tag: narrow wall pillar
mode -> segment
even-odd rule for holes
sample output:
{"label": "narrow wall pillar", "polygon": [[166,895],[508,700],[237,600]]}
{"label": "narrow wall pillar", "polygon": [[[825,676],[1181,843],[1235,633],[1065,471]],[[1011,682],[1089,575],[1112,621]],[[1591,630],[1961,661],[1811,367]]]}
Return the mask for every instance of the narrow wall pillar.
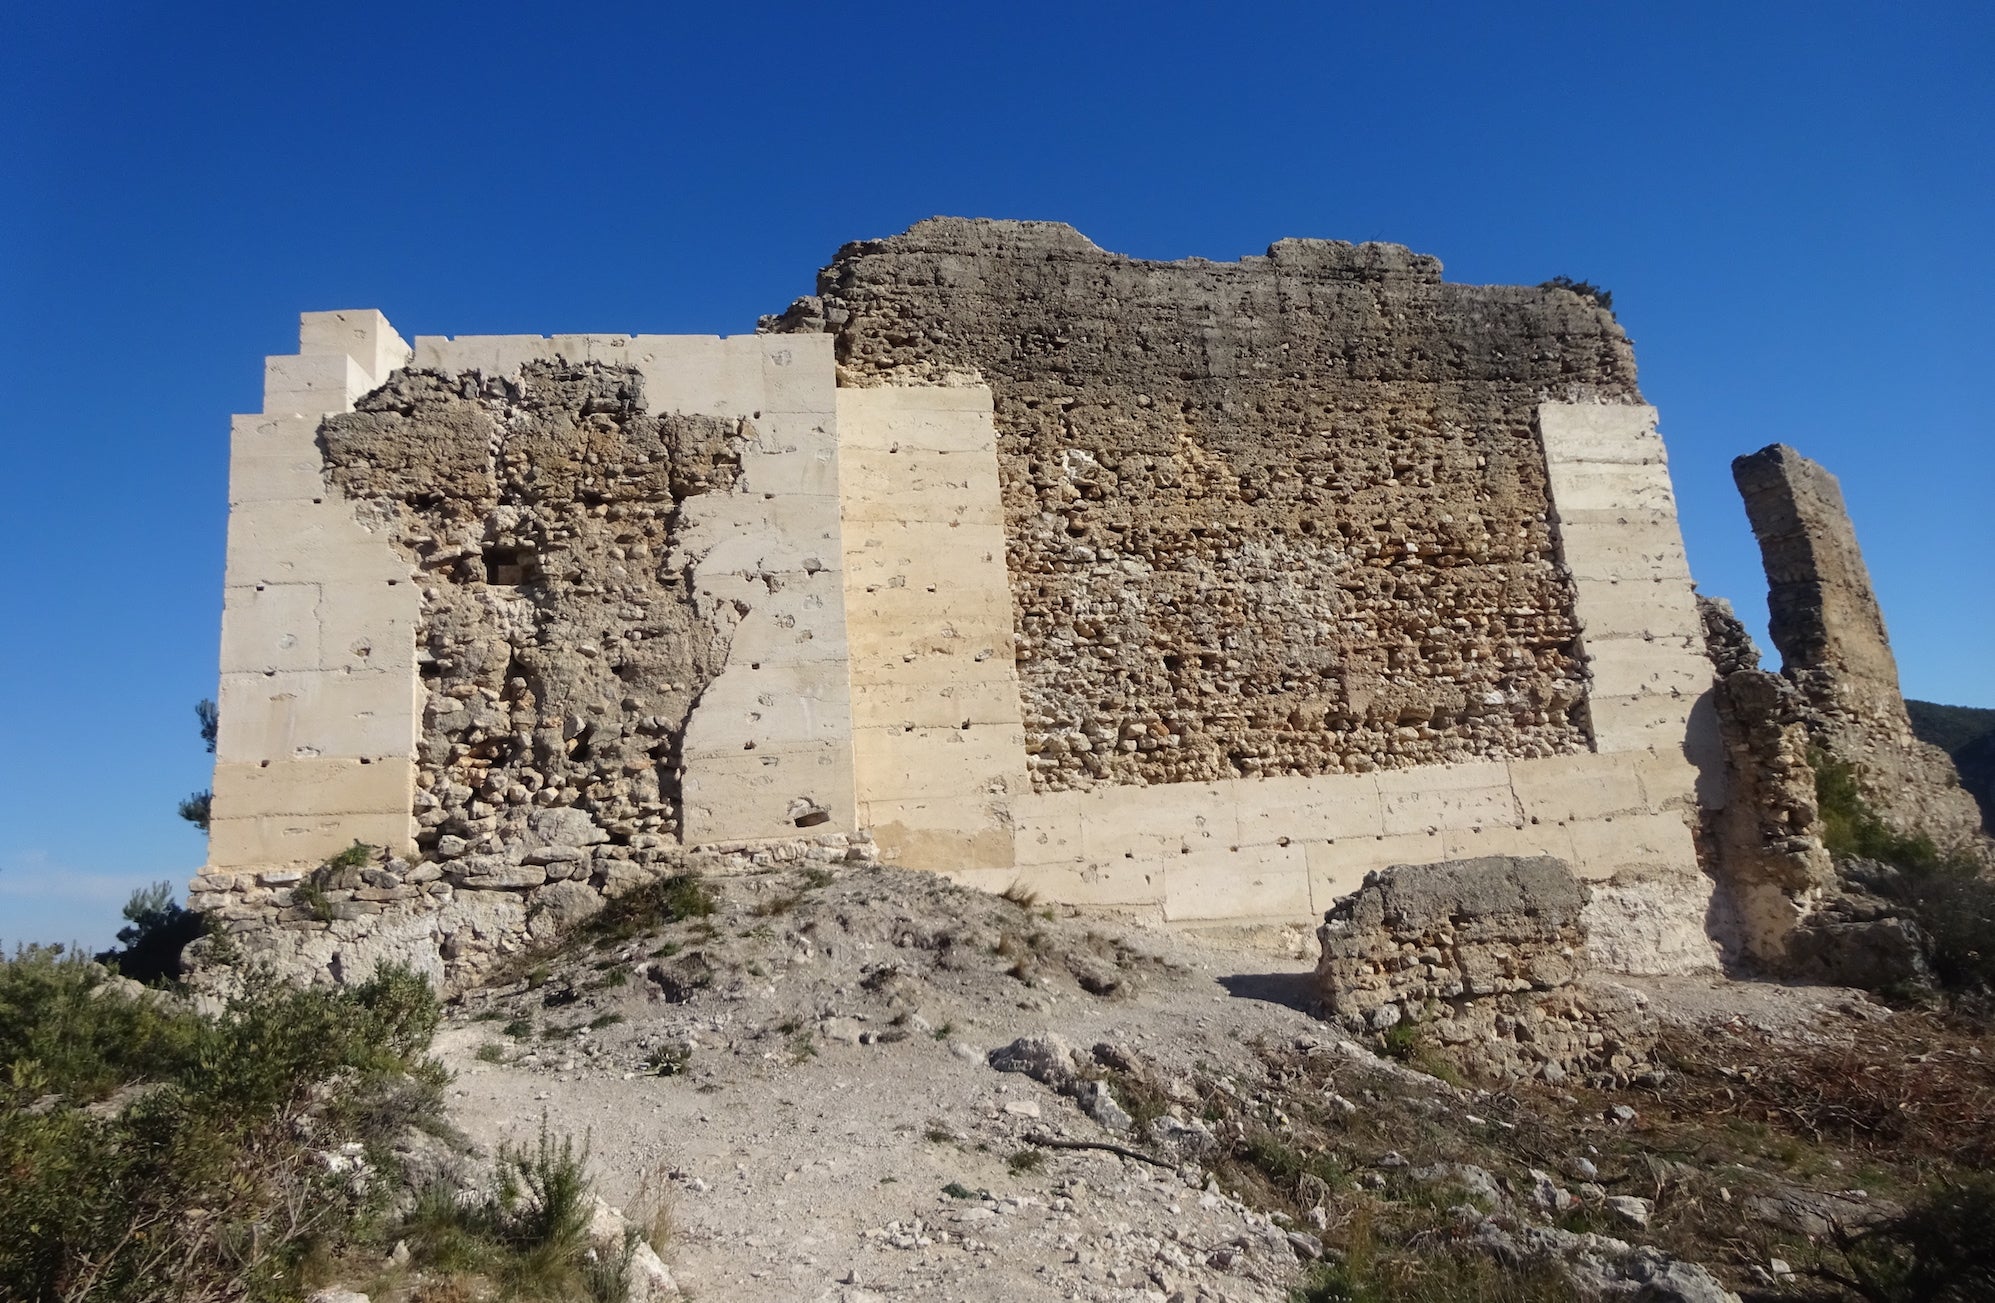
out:
{"label": "narrow wall pillar", "polygon": [[991,393],[980,386],[842,389],[838,390],[847,612],[851,625],[855,760],[862,822],[872,828],[884,854],[908,866],[955,871],[1007,869],[1014,864],[1012,803],[1030,792],[1021,718]]}
{"label": "narrow wall pillar", "polygon": [[264,411],[232,420],[229,524],[213,813],[207,872],[315,863],[358,840],[402,852],[413,843],[412,802],[417,725],[414,641],[419,599],[412,574],[385,538],[369,531],[325,480],[315,431],[325,414],[345,411],[408,359],[409,349],[379,312],[368,310],[302,314],[300,353],[266,360]]}

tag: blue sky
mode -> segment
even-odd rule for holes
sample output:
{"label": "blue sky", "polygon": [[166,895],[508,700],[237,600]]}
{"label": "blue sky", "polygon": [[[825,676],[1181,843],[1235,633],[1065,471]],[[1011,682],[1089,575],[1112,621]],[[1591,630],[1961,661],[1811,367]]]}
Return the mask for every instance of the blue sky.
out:
{"label": "blue sky", "polygon": [[599,331],[738,333],[803,292],[838,246],[939,213],[1065,219],[1106,248],[1144,257],[1240,257],[1286,235],[1397,241],[1441,257],[1452,281],[1534,283],[1562,273],[1611,287],[1667,439],[1699,586],[1763,621],[1763,581],[1727,464],[1773,440],[1791,442],[1841,475],[1912,696],[1993,707],[1995,443],[1985,390],[1995,370],[1994,8],[1984,4],[1003,4],[525,6],[494,0],[480,5],[9,5],[0,20],[0,449],[11,562],[0,663],[11,692],[0,737],[0,939],[108,940],[132,885],[190,876],[203,845],[172,807],[208,780],[191,704],[215,691],[229,413],[257,409],[262,356],[293,351],[299,310],[379,306],[404,334]]}

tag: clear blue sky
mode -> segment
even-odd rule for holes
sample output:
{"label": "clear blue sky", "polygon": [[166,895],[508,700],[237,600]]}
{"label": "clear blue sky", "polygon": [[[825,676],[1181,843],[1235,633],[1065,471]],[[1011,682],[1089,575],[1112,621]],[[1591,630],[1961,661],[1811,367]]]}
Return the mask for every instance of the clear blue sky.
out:
{"label": "clear blue sky", "polygon": [[204,848],[172,807],[208,781],[191,705],[215,692],[229,413],[257,409],[262,356],[293,351],[299,310],[379,306],[403,333],[738,332],[803,292],[838,245],[940,213],[1067,220],[1106,248],[1140,256],[1234,258],[1288,235],[1393,240],[1439,256],[1453,281],[1533,283],[1564,273],[1609,287],[1664,422],[1696,578],[1761,621],[1763,582],[1727,463],[1773,440],[1791,442],[1841,475],[1891,628],[1909,695],[1995,707],[1988,650],[1995,645],[1995,453],[1988,392],[1995,370],[1995,6],[1973,4],[1021,4],[527,6],[484,4],[9,4],[0,18],[0,453],[8,541],[0,766],[0,938],[107,940],[132,885],[190,876]]}

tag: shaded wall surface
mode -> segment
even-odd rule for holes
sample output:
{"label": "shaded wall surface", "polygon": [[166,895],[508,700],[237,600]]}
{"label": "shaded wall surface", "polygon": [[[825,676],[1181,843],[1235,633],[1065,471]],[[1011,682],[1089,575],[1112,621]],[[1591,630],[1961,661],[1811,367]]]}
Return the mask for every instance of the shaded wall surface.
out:
{"label": "shaded wall surface", "polygon": [[1808,735],[1816,746],[1852,766],[1869,802],[1901,832],[1927,834],[1949,849],[1980,846],[1981,815],[1946,754],[1916,737],[1900,689],[1897,667],[1882,614],[1836,476],[1790,447],[1777,443],[1733,462],[1733,472],[1762,554],[1769,585],[1770,635],[1782,658],[1782,674],[1800,693]]}

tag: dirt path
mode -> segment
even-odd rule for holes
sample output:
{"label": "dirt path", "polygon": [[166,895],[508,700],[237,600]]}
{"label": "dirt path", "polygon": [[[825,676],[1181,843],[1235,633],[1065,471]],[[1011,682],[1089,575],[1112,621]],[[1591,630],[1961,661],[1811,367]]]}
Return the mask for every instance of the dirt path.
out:
{"label": "dirt path", "polygon": [[[1091,1120],[1072,1097],[986,1063],[990,1049],[1053,1031],[1085,1053],[1099,1041],[1169,1072],[1253,1070],[1251,1042],[1330,1038],[1330,1030],[1280,999],[1299,997],[1307,961],[960,892],[929,876],[879,869],[807,889],[784,875],[719,882],[720,909],[637,941],[578,954],[534,980],[466,1001],[439,1038],[438,1051],[456,1073],[452,1117],[482,1147],[531,1141],[544,1116],[551,1131],[588,1136],[603,1195],[626,1208],[665,1201],[673,1231],[664,1253],[687,1292],[702,1299],[1281,1299],[1298,1261],[1280,1228],[1222,1194],[1190,1186],[1178,1173],[1101,1152],[1037,1149],[1026,1135],[1140,1144]],[[661,1077],[657,1064],[684,1055],[683,1069]],[[683,948],[654,960],[661,937]]]}
{"label": "dirt path", "polygon": [[[1286,1057],[1348,1062],[1339,1079],[1398,1083],[1360,1105],[1380,1117],[1425,1115],[1486,1132],[1487,1099],[1377,1059],[1307,1012],[1312,943],[1298,930],[1189,935],[960,890],[929,873],[860,868],[839,874],[777,873],[713,881],[713,910],[658,927],[609,928],[509,986],[472,994],[453,1008],[437,1049],[454,1072],[452,1118],[482,1149],[532,1142],[539,1128],[588,1139],[602,1195],[638,1215],[662,1206],[671,1230],[659,1247],[687,1294],[705,1300],[1048,1300],[1285,1300],[1312,1250],[1309,1225],[1277,1222],[1224,1189],[1170,1140],[1200,1140],[1200,1091],[1220,1090],[1280,1130],[1283,1098],[1266,1093],[1270,1063]],[[1647,998],[1667,1019],[1697,1024],[1734,1019],[1787,1036],[1881,1014],[1847,991],[1732,984],[1714,978],[1644,983]],[[1132,1066],[1166,1103],[1140,1126],[1088,1099],[1097,1064]],[[990,1055],[1020,1038],[1060,1041],[1051,1055],[1080,1074],[997,1070]],[[1539,1174],[1497,1149],[1480,1154],[1512,1192],[1528,1191]],[[1035,1146],[1032,1137],[1128,1146],[1165,1159],[1160,1165],[1096,1150]],[[1356,1107],[1317,1080],[1315,1106]],[[1346,1155],[1379,1166],[1403,1158]]]}

